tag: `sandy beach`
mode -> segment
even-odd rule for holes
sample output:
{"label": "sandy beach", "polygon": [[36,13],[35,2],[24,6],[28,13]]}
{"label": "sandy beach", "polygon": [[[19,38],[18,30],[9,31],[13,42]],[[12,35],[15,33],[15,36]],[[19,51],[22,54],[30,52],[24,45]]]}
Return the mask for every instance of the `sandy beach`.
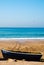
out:
{"label": "sandy beach", "polygon": [[[17,51],[22,51],[25,52],[23,51],[28,52],[40,52],[42,54],[42,58],[40,59],[44,59],[44,40],[25,40],[21,41],[17,40],[0,40],[0,58],[4,58],[3,57],[1,50],[2,49],[10,50]],[[15,60],[11,59],[7,60],[0,60],[0,65],[20,65],[18,64],[23,65],[23,64],[26,65],[33,65],[31,64],[36,65],[44,65],[44,62],[41,62],[29,61],[20,60],[20,62],[18,59],[17,63]]]}
{"label": "sandy beach", "polygon": [[0,65],[44,65],[44,62],[40,62],[28,61],[18,61],[16,62],[12,60],[8,60],[10,61],[0,61]]}

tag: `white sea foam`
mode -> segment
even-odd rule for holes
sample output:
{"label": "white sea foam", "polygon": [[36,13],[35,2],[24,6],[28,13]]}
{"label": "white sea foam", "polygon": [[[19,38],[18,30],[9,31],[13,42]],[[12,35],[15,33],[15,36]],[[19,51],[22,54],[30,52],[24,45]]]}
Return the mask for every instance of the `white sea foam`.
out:
{"label": "white sea foam", "polygon": [[44,40],[44,36],[43,38],[0,38],[0,40],[32,40],[30,39],[35,40],[37,40],[35,39],[40,40]]}

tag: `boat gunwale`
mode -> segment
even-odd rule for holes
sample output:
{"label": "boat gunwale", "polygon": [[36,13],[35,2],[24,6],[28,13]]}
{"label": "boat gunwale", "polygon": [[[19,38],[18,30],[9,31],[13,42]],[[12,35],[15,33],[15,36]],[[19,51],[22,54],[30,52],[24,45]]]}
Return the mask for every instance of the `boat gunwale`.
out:
{"label": "boat gunwale", "polygon": [[16,51],[4,50],[0,50],[6,53],[8,52],[9,53],[14,53],[19,54],[30,55],[41,55],[42,57],[42,54],[41,53],[37,53],[29,52],[24,52]]}

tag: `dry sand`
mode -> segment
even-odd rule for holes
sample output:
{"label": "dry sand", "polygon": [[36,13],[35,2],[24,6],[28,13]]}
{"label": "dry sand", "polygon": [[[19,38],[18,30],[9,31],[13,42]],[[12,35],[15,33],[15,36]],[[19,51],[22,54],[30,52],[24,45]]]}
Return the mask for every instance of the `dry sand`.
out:
{"label": "dry sand", "polygon": [[[32,52],[41,52],[42,56],[43,54],[42,59],[44,59],[44,40],[27,40],[20,42],[22,41],[10,40],[5,40],[1,41],[0,39],[0,58],[3,58],[1,51],[1,49],[11,50],[15,51],[19,51]],[[0,64],[1,65],[10,65],[8,64],[13,65],[24,65],[22,64],[27,65],[33,65],[31,64],[36,65],[44,65],[44,62],[38,62],[26,61],[19,61],[15,62],[14,60],[8,60],[10,61],[6,60],[8,61],[2,61],[1,59]]]}
{"label": "dry sand", "polygon": [[44,65],[44,62],[36,62],[32,61],[34,62],[30,61],[18,61],[16,62],[12,60],[8,60],[10,61],[0,61],[0,65]]}

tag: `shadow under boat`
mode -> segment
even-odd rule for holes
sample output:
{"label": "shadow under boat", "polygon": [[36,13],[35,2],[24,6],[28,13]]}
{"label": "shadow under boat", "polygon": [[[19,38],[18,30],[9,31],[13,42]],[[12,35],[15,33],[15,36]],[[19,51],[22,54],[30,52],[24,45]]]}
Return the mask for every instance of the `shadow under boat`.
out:
{"label": "shadow under boat", "polygon": [[4,58],[6,59],[11,58],[12,59],[16,59],[20,60],[24,59],[28,61],[40,61],[42,54],[40,53],[34,54],[36,53],[28,52],[22,52],[16,51],[12,52],[14,51],[8,51],[3,49],[1,50]]}

